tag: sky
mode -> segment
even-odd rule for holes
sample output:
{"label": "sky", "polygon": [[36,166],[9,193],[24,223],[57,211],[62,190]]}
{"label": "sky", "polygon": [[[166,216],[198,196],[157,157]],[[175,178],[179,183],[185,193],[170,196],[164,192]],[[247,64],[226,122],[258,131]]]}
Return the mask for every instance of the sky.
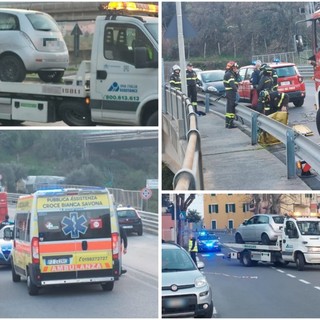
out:
{"label": "sky", "polygon": [[[201,194],[196,194],[195,200],[192,203],[188,208],[189,209],[193,210],[197,210],[197,211],[203,218],[203,195]],[[186,196],[188,196],[187,194]]]}

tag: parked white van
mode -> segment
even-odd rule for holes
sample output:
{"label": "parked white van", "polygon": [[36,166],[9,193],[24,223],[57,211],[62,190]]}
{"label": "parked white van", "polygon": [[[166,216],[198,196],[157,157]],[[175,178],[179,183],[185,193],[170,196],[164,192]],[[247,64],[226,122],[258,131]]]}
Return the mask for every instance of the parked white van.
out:
{"label": "parked white van", "polygon": [[55,20],[48,14],[41,12],[29,10],[4,8],[0,8],[0,80],[10,82],[22,82],[25,78],[27,73],[38,73],[40,79],[46,82],[58,82],[60,81],[69,62],[69,53],[62,35]]}

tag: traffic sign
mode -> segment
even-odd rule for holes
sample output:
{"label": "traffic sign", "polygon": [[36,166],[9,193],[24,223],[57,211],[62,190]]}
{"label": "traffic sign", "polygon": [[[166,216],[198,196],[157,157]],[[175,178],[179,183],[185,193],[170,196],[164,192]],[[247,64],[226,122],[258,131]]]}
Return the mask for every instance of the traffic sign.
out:
{"label": "traffic sign", "polygon": [[152,195],[152,191],[148,188],[144,187],[146,188],[141,189],[140,194],[141,199],[146,200],[150,199]]}

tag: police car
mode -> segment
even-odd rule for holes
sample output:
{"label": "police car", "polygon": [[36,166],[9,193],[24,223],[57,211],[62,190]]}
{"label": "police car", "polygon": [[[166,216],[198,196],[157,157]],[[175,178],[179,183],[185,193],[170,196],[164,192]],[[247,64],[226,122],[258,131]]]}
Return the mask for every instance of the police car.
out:
{"label": "police car", "polygon": [[10,240],[6,237],[13,232],[13,225],[6,225],[8,226],[4,226],[0,231],[0,265],[10,265],[11,263],[10,261],[13,244],[13,240]]}
{"label": "police car", "polygon": [[205,232],[200,232],[200,233],[197,239],[198,250],[199,252],[214,251],[221,251],[221,244],[218,237],[214,234],[212,234]]}

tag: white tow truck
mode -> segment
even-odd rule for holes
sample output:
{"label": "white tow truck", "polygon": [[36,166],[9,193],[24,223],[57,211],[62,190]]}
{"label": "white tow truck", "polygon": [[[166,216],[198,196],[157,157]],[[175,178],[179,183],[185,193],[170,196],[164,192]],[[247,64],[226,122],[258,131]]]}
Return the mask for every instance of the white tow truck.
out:
{"label": "white tow truck", "polygon": [[55,122],[63,120],[68,126],[88,126],[96,124],[115,125],[158,126],[158,7],[152,4],[128,2],[110,2],[106,8],[106,15],[97,17],[95,23],[95,31],[92,46],[90,61],[82,61],[76,74],[71,78],[64,78],[64,82],[60,84],[27,81],[23,82],[0,82],[0,122],[4,125],[16,125],[25,121],[31,121],[44,123]]}
{"label": "white tow truck", "polygon": [[224,243],[224,246],[235,250],[229,253],[229,258],[234,259],[239,259],[244,266],[251,266],[261,262],[273,263],[278,266],[285,265],[291,262],[296,263],[297,269],[300,271],[304,270],[305,264],[320,264],[320,219],[315,217],[300,217],[296,218],[287,216],[284,222],[281,235],[277,240],[276,245],[265,245],[254,243],[246,243],[242,244],[236,243]]}

